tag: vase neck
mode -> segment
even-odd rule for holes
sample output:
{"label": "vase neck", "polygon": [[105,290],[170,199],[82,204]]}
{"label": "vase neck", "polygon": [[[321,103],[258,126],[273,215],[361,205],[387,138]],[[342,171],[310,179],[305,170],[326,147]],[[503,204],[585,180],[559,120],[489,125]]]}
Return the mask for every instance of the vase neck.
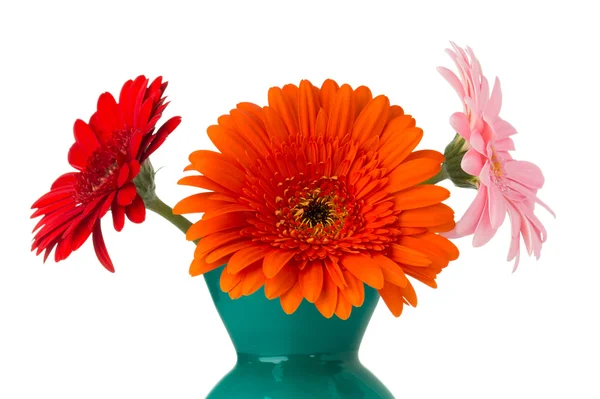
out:
{"label": "vase neck", "polygon": [[213,300],[238,353],[249,354],[257,357],[300,356],[311,356],[315,354],[350,353],[358,351],[364,333],[379,298],[378,292],[370,287],[365,288],[365,298],[362,306],[353,309],[352,314],[347,320],[341,320],[335,316],[328,319],[321,315],[314,304],[304,301],[294,313],[289,315],[282,310],[279,300],[268,300],[262,289],[252,295],[233,300],[220,289],[220,275],[222,267],[204,275]]}
{"label": "vase neck", "polygon": [[327,363],[344,364],[348,364],[358,362],[358,351],[347,351],[349,352],[331,353],[321,353],[306,355],[299,354],[274,356],[262,356],[254,354],[242,353],[237,353],[238,360],[237,361],[238,365],[270,364],[275,365],[293,364],[306,366],[323,364]]}

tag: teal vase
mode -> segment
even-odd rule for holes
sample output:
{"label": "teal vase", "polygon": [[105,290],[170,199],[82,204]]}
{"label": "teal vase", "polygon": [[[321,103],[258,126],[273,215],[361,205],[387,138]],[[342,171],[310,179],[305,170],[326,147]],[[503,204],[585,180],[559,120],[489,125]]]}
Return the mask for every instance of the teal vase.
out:
{"label": "teal vase", "polygon": [[204,275],[215,305],[236,349],[238,359],[235,366],[213,389],[208,395],[208,399],[319,399],[323,398],[374,399],[394,398],[387,388],[367,369],[358,360],[358,351],[362,338],[379,298],[377,291],[366,287],[364,305],[359,308],[354,308],[350,318],[344,321],[337,318],[326,319],[318,311],[314,305],[304,301],[293,315],[284,314],[278,300],[268,300],[262,290],[250,296],[231,301],[228,295],[221,291],[219,281],[222,267]]}

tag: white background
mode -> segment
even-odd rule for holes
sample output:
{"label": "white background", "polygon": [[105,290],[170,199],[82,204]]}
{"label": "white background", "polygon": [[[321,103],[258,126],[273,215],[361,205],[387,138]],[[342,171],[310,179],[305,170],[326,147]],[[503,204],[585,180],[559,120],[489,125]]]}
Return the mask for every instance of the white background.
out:
{"label": "white background", "polygon": [[[550,234],[539,261],[525,257],[517,274],[505,260],[510,238],[507,224],[485,248],[473,249],[468,238],[458,241],[463,255],[440,275],[438,290],[418,285],[419,306],[394,319],[381,302],[366,334],[360,358],[400,398],[599,398],[599,319],[598,193],[599,28],[592,1],[522,1],[374,2],[239,2],[119,2],[3,1],[0,6],[0,171],[1,175],[0,262],[0,398],[202,398],[235,361],[235,353],[213,306],[202,278],[189,278],[188,267],[194,249],[173,226],[151,213],[143,225],[127,224],[122,233],[113,232],[109,217],[104,221],[105,239],[118,272],[108,274],[97,261],[90,241],[62,263],[46,262],[29,252],[32,226],[29,207],[60,174],[71,170],[66,159],[75,118],[88,120],[102,91],[118,92],[123,82],[140,74],[164,76],[170,83],[167,93],[172,102],[164,116],[182,115],[184,121],[153,158],[154,166],[165,166],[158,174],[158,194],[171,206],[192,191],[176,185],[191,150],[211,147],[204,129],[242,100],[266,105],[268,88],[307,78],[319,85],[328,77],[357,86],[368,85],[375,95],[385,94],[415,117],[426,133],[422,146],[442,150],[453,134],[447,121],[450,114],[461,109],[457,96],[434,69],[439,65],[453,65],[443,51],[450,40],[473,46],[490,81],[498,74],[503,84],[504,103],[501,115],[519,129],[516,158],[535,162],[543,169],[547,183],[539,195],[557,211],[557,220],[538,210]],[[460,216],[476,192],[456,189],[450,203]]]}

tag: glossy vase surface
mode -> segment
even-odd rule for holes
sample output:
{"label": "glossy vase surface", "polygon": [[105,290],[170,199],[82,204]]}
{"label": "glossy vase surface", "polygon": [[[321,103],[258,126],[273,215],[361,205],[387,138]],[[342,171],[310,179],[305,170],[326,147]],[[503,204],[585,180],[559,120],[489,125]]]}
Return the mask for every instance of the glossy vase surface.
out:
{"label": "glossy vase surface", "polygon": [[379,298],[378,292],[366,286],[365,301],[362,307],[353,309],[351,317],[345,321],[335,317],[326,320],[313,305],[304,300],[295,314],[289,315],[284,313],[278,300],[267,300],[262,289],[251,296],[233,300],[219,288],[221,268],[204,275],[211,295],[237,352],[238,358],[236,365],[214,388],[208,395],[209,399],[305,399],[346,398],[385,399],[394,397],[381,382],[359,362],[358,351],[362,338]]}

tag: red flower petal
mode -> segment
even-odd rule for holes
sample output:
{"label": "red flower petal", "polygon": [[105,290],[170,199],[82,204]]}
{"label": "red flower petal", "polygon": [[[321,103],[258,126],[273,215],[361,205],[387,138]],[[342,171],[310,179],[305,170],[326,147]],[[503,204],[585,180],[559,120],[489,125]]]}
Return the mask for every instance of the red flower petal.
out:
{"label": "red flower petal", "polygon": [[144,152],[141,157],[142,162],[146,159],[163,144],[166,139],[174,130],[181,122],[181,117],[173,117],[163,124],[159,129],[155,135],[155,137],[148,147]]}
{"label": "red flower petal", "polygon": [[118,175],[117,181],[117,185],[120,189],[129,179],[129,177],[130,173],[128,164],[124,164],[120,169]]}
{"label": "red flower petal", "polygon": [[128,219],[132,222],[137,224],[142,223],[145,219],[146,214],[146,210],[144,202],[142,198],[138,194],[131,204],[125,208]]}
{"label": "red flower petal", "polygon": [[114,267],[106,249],[101,229],[100,220],[97,220],[94,227],[93,234],[92,233],[94,248],[97,256],[102,265],[110,272],[115,272]]}
{"label": "red flower petal", "polygon": [[113,95],[107,92],[102,94],[99,98],[97,108],[99,126],[102,136],[100,141],[108,141],[111,137],[113,132],[122,129],[124,123],[120,122],[120,112]]}
{"label": "red flower petal", "polygon": [[86,150],[88,154],[92,154],[100,145],[97,137],[93,130],[81,119],[77,119],[73,127],[75,140],[79,145],[82,149]]}
{"label": "red flower petal", "polygon": [[127,206],[131,204],[136,197],[137,192],[136,188],[134,184],[130,182],[124,186],[118,191],[116,199],[118,204],[122,206]]}
{"label": "red flower petal", "polygon": [[118,205],[115,200],[115,202],[113,202],[113,207],[112,205],[111,210],[113,221],[113,225],[116,231],[119,232],[123,229],[125,221],[125,207]]}
{"label": "red flower petal", "polygon": [[139,162],[136,160],[132,160],[129,164],[129,180],[133,180],[139,173],[141,168],[140,162]]}

